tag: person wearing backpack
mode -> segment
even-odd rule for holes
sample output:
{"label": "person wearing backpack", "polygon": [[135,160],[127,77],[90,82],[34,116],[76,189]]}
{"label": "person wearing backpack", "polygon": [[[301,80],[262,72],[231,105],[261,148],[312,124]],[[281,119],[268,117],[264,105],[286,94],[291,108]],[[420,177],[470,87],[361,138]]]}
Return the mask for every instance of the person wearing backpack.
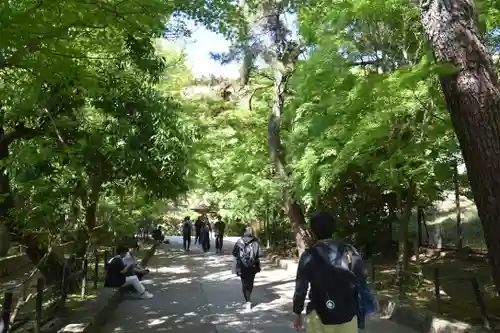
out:
{"label": "person wearing backpack", "polygon": [[374,311],[374,300],[367,286],[361,257],[356,249],[351,245],[331,238],[335,230],[335,221],[332,215],[326,212],[317,212],[312,215],[310,222],[310,228],[317,240],[315,244],[304,252],[300,258],[297,271],[295,292],[293,300],[293,311],[296,316],[293,325],[298,330],[303,330],[302,312],[309,287],[309,302],[306,309],[307,321],[306,333],[358,333],[358,328],[364,328],[364,316]]}
{"label": "person wearing backpack", "polygon": [[184,218],[183,226],[182,224],[183,244],[184,249],[186,252],[190,251],[191,240],[192,224],[192,223],[189,216],[188,216]]}
{"label": "person wearing backpack", "polygon": [[246,227],[244,234],[236,243],[232,253],[236,260],[236,273],[241,279],[242,289],[245,301],[245,306],[246,310],[251,310],[252,305],[251,300],[251,294],[253,290],[255,277],[257,273],[261,271],[260,258],[260,242],[254,235],[252,227]]}

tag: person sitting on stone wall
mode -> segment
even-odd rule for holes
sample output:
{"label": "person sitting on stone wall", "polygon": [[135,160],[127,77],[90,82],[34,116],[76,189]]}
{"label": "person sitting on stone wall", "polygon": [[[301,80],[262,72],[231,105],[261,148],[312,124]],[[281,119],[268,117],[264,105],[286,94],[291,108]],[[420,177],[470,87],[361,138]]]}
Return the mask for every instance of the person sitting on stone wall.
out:
{"label": "person sitting on stone wall", "polygon": [[119,288],[128,286],[132,286],[135,290],[140,298],[149,299],[154,296],[150,293],[149,293],[139,279],[135,274],[130,274],[133,270],[135,266],[134,264],[125,265],[123,259],[129,251],[128,247],[122,245],[117,247],[117,254],[108,261],[108,264],[106,270],[104,287],[110,287]]}

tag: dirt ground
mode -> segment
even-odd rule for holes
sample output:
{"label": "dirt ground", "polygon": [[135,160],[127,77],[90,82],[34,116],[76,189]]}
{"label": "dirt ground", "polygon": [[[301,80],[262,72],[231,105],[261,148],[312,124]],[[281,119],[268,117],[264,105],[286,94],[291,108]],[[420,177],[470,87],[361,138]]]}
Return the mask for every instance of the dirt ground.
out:
{"label": "dirt ground", "polygon": [[[415,306],[439,313],[447,317],[478,325],[483,324],[483,318],[473,289],[472,278],[477,279],[486,307],[487,314],[494,328],[500,323],[500,299],[496,294],[490,268],[485,259],[477,258],[461,258],[449,253],[443,253],[439,256],[424,258],[421,263],[422,276],[417,276],[418,268],[414,260],[410,263],[410,270],[413,274],[405,284],[405,300]],[[375,271],[374,286],[378,293],[394,296],[399,295],[399,288],[396,282],[396,262],[373,259]],[[438,310],[435,292],[435,276],[436,268],[439,276],[440,294],[440,305]]]}

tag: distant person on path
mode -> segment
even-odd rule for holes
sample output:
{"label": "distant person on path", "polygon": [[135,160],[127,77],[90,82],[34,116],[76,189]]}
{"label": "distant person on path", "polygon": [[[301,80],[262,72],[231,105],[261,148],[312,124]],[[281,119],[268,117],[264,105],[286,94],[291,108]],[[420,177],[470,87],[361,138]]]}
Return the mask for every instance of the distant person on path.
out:
{"label": "distant person on path", "polygon": [[124,265],[123,259],[130,250],[125,246],[118,246],[117,251],[117,255],[110,259],[107,266],[105,276],[105,281],[104,286],[107,287],[119,288],[131,285],[136,291],[139,297],[145,299],[149,299],[153,297],[153,295],[147,291],[136,275],[130,275],[130,271],[132,273],[135,266],[134,264]]}
{"label": "distant person on path", "polygon": [[360,314],[359,290],[358,286],[366,287],[366,281],[362,265],[361,257],[352,245],[332,239],[335,228],[335,221],[332,215],[326,212],[317,212],[312,215],[310,225],[312,231],[318,241],[301,255],[297,271],[295,292],[293,300],[293,311],[297,316],[294,322],[294,327],[298,330],[303,330],[303,322],[301,314],[304,308],[305,299],[310,285],[309,300],[306,311],[307,319],[306,333],[358,333],[358,314]]}
{"label": "distant person on path", "polygon": [[203,251],[206,253],[210,250],[210,234],[212,231],[212,229],[209,221],[208,218],[204,217],[202,221],[203,221],[201,229],[200,238],[201,243]]}
{"label": "distant person on path", "polygon": [[254,235],[252,227],[248,226],[245,230],[243,237],[238,240],[235,245],[232,253],[236,260],[236,274],[241,277],[242,290],[246,304],[245,305],[246,310],[250,310],[252,306],[251,299],[251,294],[253,290],[255,277],[257,273],[261,271],[260,258],[260,244],[258,239]]}
{"label": "distant person on path", "polygon": [[202,216],[199,216],[196,221],[195,224],[195,244],[201,244],[200,239],[201,232],[201,228],[203,223],[201,217]]}
{"label": "distant person on path", "polygon": [[219,214],[217,217],[217,221],[214,225],[214,230],[215,242],[216,252],[222,253],[223,244],[223,240],[225,228],[225,223],[221,220],[221,216]]}
{"label": "distant person on path", "polygon": [[184,221],[182,226],[183,242],[183,246],[185,251],[190,251],[191,240],[192,226],[193,228],[192,223],[189,216],[188,216],[184,218]]}
{"label": "distant person on path", "polygon": [[144,276],[148,274],[150,272],[148,269],[144,269],[137,261],[136,255],[138,252],[140,248],[139,244],[136,240],[134,244],[129,250],[126,255],[122,259],[125,266],[129,266],[129,265],[133,266],[132,270],[126,273],[126,276],[131,276],[136,275],[140,281],[142,280]]}
{"label": "distant person on path", "polygon": [[152,236],[153,240],[154,240],[161,243],[162,241],[163,243],[164,237],[160,225],[158,225],[156,229],[152,232]]}

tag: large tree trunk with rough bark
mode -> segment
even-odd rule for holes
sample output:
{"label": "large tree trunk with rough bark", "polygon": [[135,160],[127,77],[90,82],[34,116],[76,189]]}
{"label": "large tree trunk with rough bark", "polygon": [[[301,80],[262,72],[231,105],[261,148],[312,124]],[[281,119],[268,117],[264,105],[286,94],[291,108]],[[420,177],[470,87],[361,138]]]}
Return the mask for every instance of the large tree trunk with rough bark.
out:
{"label": "large tree trunk with rough bark", "polygon": [[446,62],[455,65],[458,71],[454,74],[440,77],[442,88],[456,134],[458,138],[468,172],[468,176],[474,198],[482,224],[490,263],[497,291],[500,295],[500,124],[500,92],[497,75],[490,54],[478,28],[473,0],[426,0],[421,2],[421,20],[431,44],[438,62]]}

